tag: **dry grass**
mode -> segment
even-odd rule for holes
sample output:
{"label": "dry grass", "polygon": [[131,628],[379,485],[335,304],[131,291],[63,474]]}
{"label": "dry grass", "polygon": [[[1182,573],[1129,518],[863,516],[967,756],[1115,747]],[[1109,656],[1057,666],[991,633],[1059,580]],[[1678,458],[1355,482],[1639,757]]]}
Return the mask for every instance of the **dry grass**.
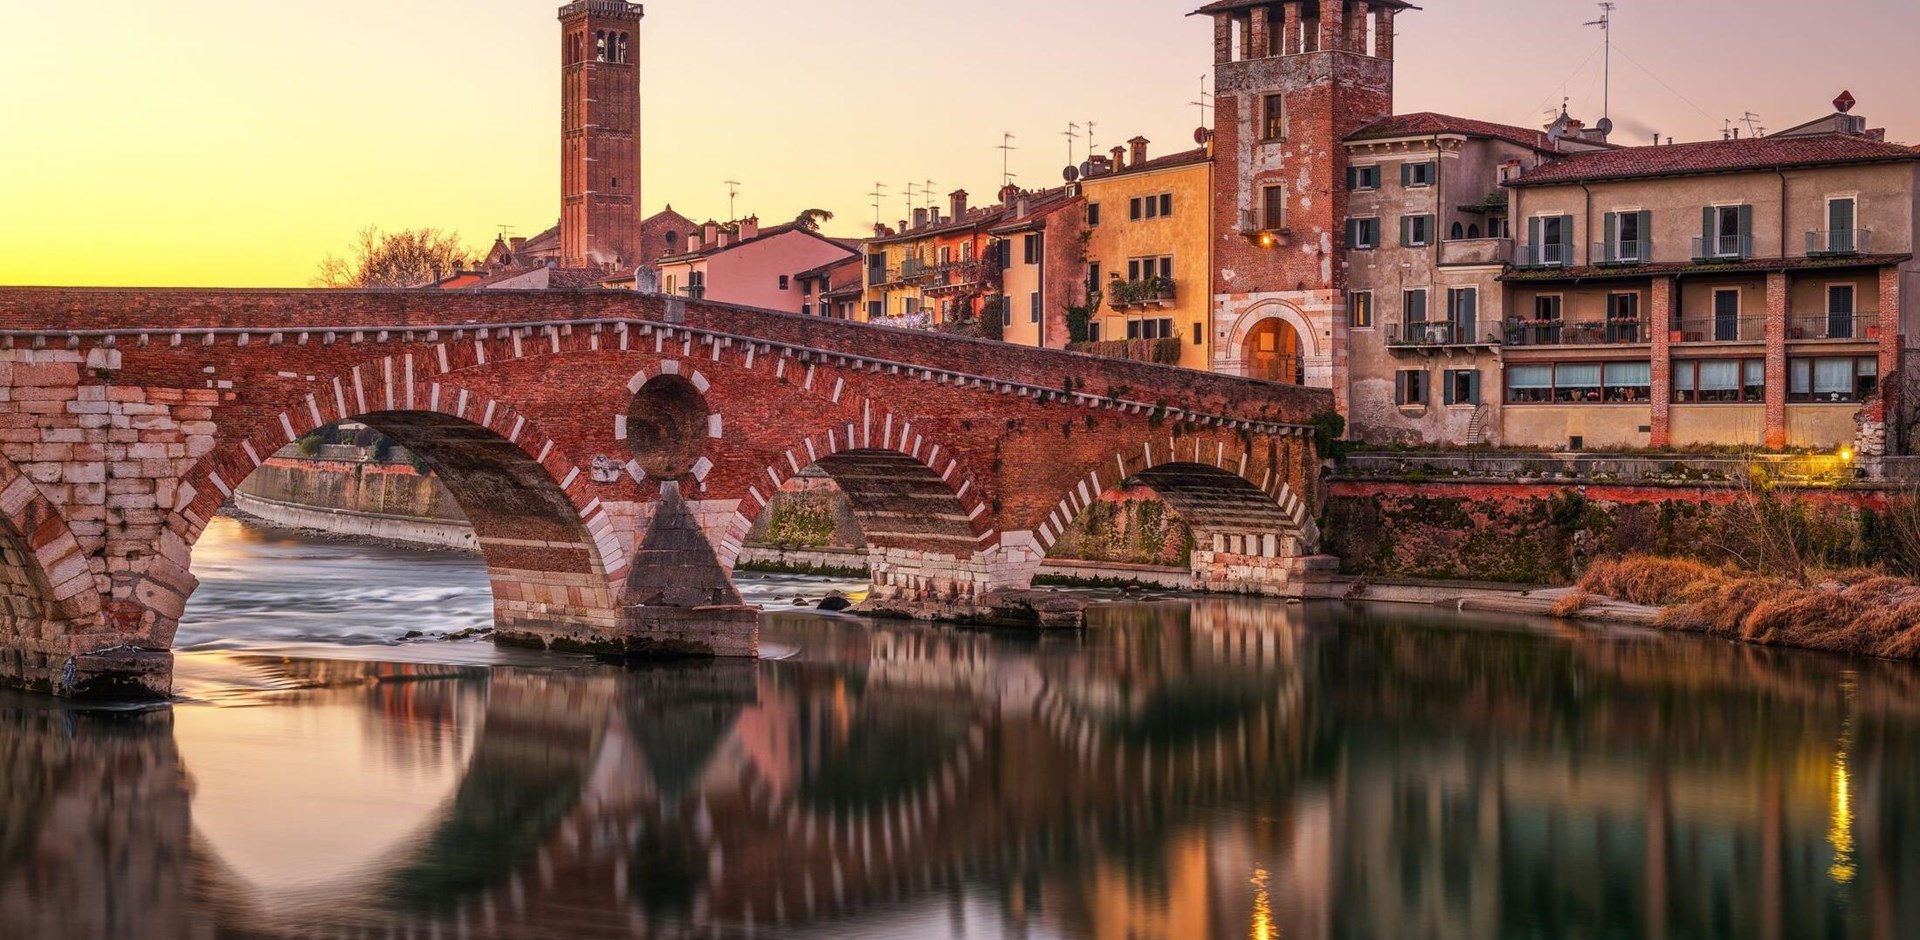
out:
{"label": "dry grass", "polygon": [[1696,595],[1717,587],[1728,580],[1727,572],[1695,561],[1636,555],[1619,558],[1604,558],[1593,561],[1578,583],[1579,590],[1635,604],[1650,606],[1666,606],[1686,602]]}
{"label": "dry grass", "polygon": [[1594,604],[1595,600],[1594,596],[1585,590],[1576,589],[1561,597],[1555,604],[1551,610],[1552,616],[1562,618],[1570,618]]}
{"label": "dry grass", "polygon": [[1692,601],[1669,608],[1661,622],[1670,628],[1740,639],[1754,643],[1905,660],[1920,659],[1920,584],[1908,579],[1884,576],[1864,576],[1803,586],[1779,579],[1757,578],[1724,579],[1717,588],[1700,593]]}

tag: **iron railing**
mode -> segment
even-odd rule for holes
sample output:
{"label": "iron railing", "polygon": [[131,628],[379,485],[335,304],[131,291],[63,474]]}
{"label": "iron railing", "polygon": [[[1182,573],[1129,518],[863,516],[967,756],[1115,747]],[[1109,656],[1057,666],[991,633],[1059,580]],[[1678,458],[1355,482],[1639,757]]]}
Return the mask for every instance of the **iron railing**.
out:
{"label": "iron railing", "polygon": [[1508,320],[1504,326],[1504,344],[1508,346],[1586,346],[1649,343],[1651,334],[1649,325],[1641,320],[1616,319],[1608,321],[1596,320]]}
{"label": "iron railing", "polygon": [[1691,343],[1706,342],[1759,342],[1765,340],[1765,317],[1739,317],[1705,316],[1684,318],[1677,322],[1674,329],[1674,341]]}
{"label": "iron railing", "polygon": [[1571,246],[1564,244],[1545,244],[1520,246],[1520,266],[1536,268],[1543,267],[1566,267],[1572,262]]}
{"label": "iron railing", "polygon": [[1693,239],[1693,256],[1695,260],[1743,260],[1752,256],[1753,250],[1753,240],[1751,236],[1739,235],[1721,235],[1713,237],[1697,237]]}
{"label": "iron railing", "polygon": [[1879,338],[1879,317],[1876,311],[1830,311],[1825,313],[1800,314],[1789,317],[1787,335],[1790,340],[1866,340]]}
{"label": "iron railing", "polygon": [[1636,240],[1596,241],[1592,246],[1591,257],[1595,264],[1606,265],[1637,264],[1649,261],[1649,245],[1646,241]]}
{"label": "iron railing", "polygon": [[1865,254],[1871,252],[1871,230],[1857,229],[1817,230],[1806,232],[1806,255],[1811,256],[1827,256]]}
{"label": "iron railing", "polygon": [[1403,324],[1388,324],[1387,342],[1391,346],[1433,346],[1500,345],[1499,331],[1494,327],[1454,321],[1416,321]]}

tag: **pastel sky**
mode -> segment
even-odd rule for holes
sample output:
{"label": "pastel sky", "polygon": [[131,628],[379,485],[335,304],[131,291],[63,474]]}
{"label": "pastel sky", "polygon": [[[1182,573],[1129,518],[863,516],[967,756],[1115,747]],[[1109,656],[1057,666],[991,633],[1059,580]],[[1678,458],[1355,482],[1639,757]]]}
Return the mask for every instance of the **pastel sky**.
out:
{"label": "pastel sky", "polygon": [[[0,284],[305,286],[319,259],[366,225],[449,227],[482,251],[503,225],[530,236],[558,220],[558,31],[555,0],[330,0],[324,4],[237,0],[89,0],[85,3],[6,3],[0,20]],[[870,191],[884,183],[883,219],[905,216],[908,182],[989,197],[1000,181],[1002,133],[1015,134],[1010,166],[1024,186],[1056,185],[1067,159],[1066,124],[1093,120],[1101,147],[1144,133],[1157,153],[1189,147],[1211,58],[1211,26],[1186,14],[1200,0],[651,0],[643,31],[647,208],[670,204],[696,220],[727,215],[726,179],[742,181],[738,212],[777,222],[813,206],[839,214],[828,230],[859,235],[875,220]],[[1903,0],[1619,0],[1613,94],[1616,141],[1643,142],[1656,130],[1682,140],[1718,137],[1725,119],[1756,111],[1770,128],[1821,115],[1842,88],[1853,90],[1861,113],[1901,142],[1920,139],[1912,39],[1920,33],[1920,5]],[[1515,124],[1536,124],[1567,95],[1577,116],[1598,118],[1601,45],[1590,0],[1428,0],[1399,19],[1398,111],[1434,110]]]}

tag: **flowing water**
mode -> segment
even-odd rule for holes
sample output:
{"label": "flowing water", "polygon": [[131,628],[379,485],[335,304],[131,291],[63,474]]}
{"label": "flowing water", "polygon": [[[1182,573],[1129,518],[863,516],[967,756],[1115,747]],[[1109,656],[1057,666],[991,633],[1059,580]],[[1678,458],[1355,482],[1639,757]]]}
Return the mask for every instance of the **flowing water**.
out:
{"label": "flowing water", "polygon": [[859,585],[798,578],[743,578],[749,601],[765,604],[766,661],[628,668],[581,658],[503,651],[465,632],[487,626],[491,601],[477,559],[286,537],[219,521],[195,555],[201,583],[179,637],[179,703],[149,710],[85,710],[30,696],[0,697],[0,938],[428,937],[1188,938],[1896,938],[1920,933],[1920,673],[1904,667],[1654,635],[1374,608],[1178,597],[1098,607],[1084,637],[880,624],[796,606]]}

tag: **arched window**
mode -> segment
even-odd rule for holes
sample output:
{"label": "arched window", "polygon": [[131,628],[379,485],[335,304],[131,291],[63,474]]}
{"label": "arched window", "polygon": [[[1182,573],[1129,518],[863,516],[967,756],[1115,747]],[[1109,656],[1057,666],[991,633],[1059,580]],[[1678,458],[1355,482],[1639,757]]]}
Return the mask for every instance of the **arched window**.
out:
{"label": "arched window", "polygon": [[665,242],[668,249],[671,250],[675,248],[678,240],[677,232],[669,231],[665,233]]}
{"label": "arched window", "polygon": [[628,62],[628,50],[629,34],[624,32],[619,34],[617,62],[624,64]]}
{"label": "arched window", "polygon": [[1468,232],[1467,237],[1470,239],[1477,239],[1481,237],[1479,227],[1477,223],[1468,226]]}
{"label": "arched window", "polygon": [[1450,237],[1455,240],[1461,240],[1464,236],[1464,229],[1463,224],[1457,221],[1452,224]]}
{"label": "arched window", "polygon": [[608,61],[608,39],[607,34],[603,31],[596,32],[596,61],[603,62]]}

